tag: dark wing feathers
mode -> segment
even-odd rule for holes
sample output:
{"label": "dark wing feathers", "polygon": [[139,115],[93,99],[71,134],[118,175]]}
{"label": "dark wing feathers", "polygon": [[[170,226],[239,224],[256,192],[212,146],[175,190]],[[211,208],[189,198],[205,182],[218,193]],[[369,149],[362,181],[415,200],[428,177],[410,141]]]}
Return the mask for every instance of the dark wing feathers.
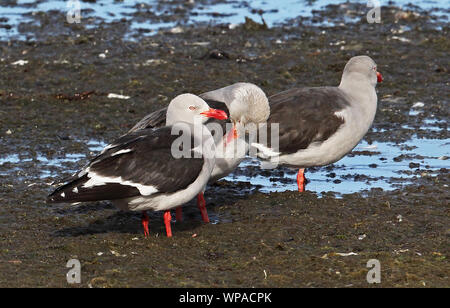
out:
{"label": "dark wing feathers", "polygon": [[[171,127],[166,127],[152,131],[150,136],[146,136],[138,141],[128,145],[130,152],[119,155],[109,156],[97,162],[97,160],[91,164],[90,170],[103,176],[111,177],[121,175],[124,180],[146,185],[156,186],[159,192],[173,192],[181,188],[185,188],[196,179],[202,168],[203,164],[203,158],[184,158],[174,159],[171,150],[172,142],[179,136],[175,135],[171,135]],[[120,146],[117,150],[125,150],[128,148]]]}
{"label": "dark wing feathers", "polygon": [[134,126],[130,129],[129,133],[144,129],[151,128],[161,127],[165,126],[166,120],[167,107],[158,110],[154,112],[149,114],[142,119]]}
{"label": "dark wing feathers", "polygon": [[[318,141],[325,141],[338,130],[340,126],[344,123],[344,119],[335,115],[335,112],[342,110],[349,105],[348,99],[338,88],[326,87],[319,87],[317,88],[295,88],[273,95],[269,99],[271,109],[270,116],[267,122],[269,127],[273,123],[279,123],[279,151],[285,154],[295,153],[299,150],[307,148],[312,143]],[[268,133],[269,144],[270,146],[270,133]]]}
{"label": "dark wing feathers", "polygon": [[83,186],[89,179],[86,174],[85,175],[57,188],[54,192],[47,197],[47,202],[51,203],[64,202],[83,202],[105,200],[109,200],[120,199],[139,195],[138,189],[132,186],[117,184],[119,183],[110,183],[107,185],[96,186],[88,188],[84,188]]}
{"label": "dark wing feathers", "polygon": [[220,101],[209,99],[204,99],[205,101],[211,108],[218,109],[225,111],[229,117],[229,112],[227,107],[225,103]]}
{"label": "dark wing feathers", "polygon": [[[227,131],[226,132],[227,126],[226,128],[227,123],[231,123],[229,111],[225,103],[219,101],[208,99],[204,99],[211,108],[218,109],[225,111],[229,119],[225,120],[220,120],[212,118],[209,119],[205,124],[205,125],[210,128],[215,126],[208,126],[211,124],[218,124],[220,125],[222,129],[223,135],[225,135]],[[213,137],[215,137],[215,131],[211,130]]]}
{"label": "dark wing feathers", "polygon": [[[171,134],[171,127],[164,127],[156,130],[148,129],[142,130],[123,136],[114,142],[115,146],[106,150],[91,161],[89,165],[89,169],[87,174],[80,172],[80,177],[55,190],[48,198],[48,202],[74,202],[121,199],[140,195],[139,189],[129,183],[151,186],[157,189],[157,193],[170,193],[187,187],[197,178],[203,166],[203,158],[182,158],[176,159],[172,156],[171,149],[172,142],[179,136]],[[116,178],[120,177],[123,184],[117,183],[109,183],[87,187],[82,187],[89,179],[89,174],[95,174],[105,177]],[[195,142],[191,142],[191,150]],[[115,154],[122,150],[122,154]],[[72,191],[76,188],[76,192]]]}

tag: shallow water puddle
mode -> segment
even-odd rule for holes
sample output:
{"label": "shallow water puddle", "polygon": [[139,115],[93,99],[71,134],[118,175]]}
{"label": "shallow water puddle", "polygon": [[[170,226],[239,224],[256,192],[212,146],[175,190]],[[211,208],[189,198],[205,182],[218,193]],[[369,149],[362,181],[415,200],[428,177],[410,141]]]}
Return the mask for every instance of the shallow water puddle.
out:
{"label": "shallow water puddle", "polygon": [[87,143],[87,144],[89,151],[93,153],[100,152],[107,146],[107,145],[108,144],[102,141],[93,139],[89,139]]}
{"label": "shallow water puddle", "polygon": [[[416,137],[406,142],[398,144],[386,142],[375,142],[370,145],[363,140],[352,152],[333,165],[320,168],[310,168],[306,170],[306,177],[309,182],[306,187],[307,190],[319,193],[331,191],[339,194],[359,192],[373,188],[380,188],[384,190],[390,190],[403,185],[413,183],[416,178],[425,174],[430,176],[450,167],[450,139],[422,139]],[[37,174],[40,181],[61,179],[63,174],[75,172],[89,161],[85,153],[68,153],[50,158],[40,153],[36,153],[34,158],[22,153],[0,156],[0,176],[11,176],[21,170],[27,180],[37,180],[25,174]],[[296,177],[297,170],[280,167],[272,170],[268,169],[264,170],[259,168],[259,160],[249,158],[239,166],[235,172],[224,179],[231,182],[249,183],[256,189],[263,192],[270,192],[293,191],[297,190]],[[77,141],[86,145],[91,158],[99,153],[108,144],[102,141],[93,139]],[[437,130],[436,126],[431,125],[423,128]],[[434,124],[440,124],[430,119],[427,123]]]}
{"label": "shallow water puddle", "polygon": [[[399,144],[379,142],[374,142],[371,146],[364,140],[355,148],[352,154],[346,156],[332,166],[306,169],[305,175],[309,182],[306,187],[307,190],[319,193],[331,191],[339,194],[352,193],[378,188],[385,190],[391,190],[402,185],[411,184],[416,177],[416,171],[426,172],[429,176],[443,168],[450,168],[450,162],[447,158],[450,154],[450,139],[421,139],[415,138],[407,142]],[[282,167],[269,173],[261,172],[255,176],[245,176],[245,168],[259,166],[259,161],[248,159],[240,165],[237,172],[225,178],[228,181],[249,182],[263,192],[277,192],[297,190],[296,175],[297,171]]]}
{"label": "shallow water puddle", "polygon": [[18,154],[12,154],[4,157],[0,157],[0,165],[4,165],[3,164],[8,162],[11,163],[17,163],[21,161]]}
{"label": "shallow water puddle", "polygon": [[[125,19],[131,23],[130,28],[133,30],[144,29],[153,34],[164,28],[172,28],[179,24],[209,23],[210,22],[236,25],[244,22],[247,16],[259,22],[262,20],[259,12],[263,12],[264,21],[271,27],[292,18],[301,17],[312,17],[315,11],[323,9],[326,5],[343,3],[346,1],[318,0],[313,1],[307,0],[284,0],[280,6],[279,1],[256,0],[239,2],[235,1],[220,2],[212,1],[195,1],[183,5],[177,1],[173,2],[130,0],[112,3],[108,0],[98,0],[94,2],[79,1],[82,19],[93,17],[99,17],[93,25],[91,20],[82,25],[88,28],[95,27],[95,23],[102,21],[111,22]],[[52,10],[67,12],[75,7],[69,6],[67,1],[57,0],[50,0],[37,3],[33,0],[18,0],[16,5],[0,5],[0,15],[8,19],[6,23],[11,27],[0,27],[0,39],[14,36],[24,40],[26,36],[18,32],[17,25],[23,22],[34,21],[33,16],[40,11],[47,12]],[[429,10],[433,8],[439,8],[444,9],[431,13],[441,16],[447,16],[448,3],[441,1],[422,0],[414,3],[424,9]],[[331,20],[324,20],[321,26],[335,26],[335,23],[350,23],[359,21],[362,16],[346,16],[335,21]],[[393,4],[403,7],[412,1],[406,0],[396,0]],[[367,4],[367,0],[352,0],[353,3]],[[180,15],[175,22],[172,18],[175,14]],[[186,13],[180,14],[180,10]],[[387,5],[382,1],[382,5]]]}
{"label": "shallow water puddle", "polygon": [[[31,169],[35,169],[31,174],[36,174],[36,168],[38,170],[37,174],[40,179],[48,178],[52,178],[52,180],[58,180],[63,172],[73,172],[78,170],[78,168],[88,161],[84,153],[68,153],[50,158],[41,153],[36,153],[34,157],[29,154],[12,154],[4,156],[0,156],[0,175],[6,176],[18,171],[26,171]],[[87,142],[79,141],[85,143],[91,155],[96,155],[107,145],[105,142],[93,139],[89,139]]]}

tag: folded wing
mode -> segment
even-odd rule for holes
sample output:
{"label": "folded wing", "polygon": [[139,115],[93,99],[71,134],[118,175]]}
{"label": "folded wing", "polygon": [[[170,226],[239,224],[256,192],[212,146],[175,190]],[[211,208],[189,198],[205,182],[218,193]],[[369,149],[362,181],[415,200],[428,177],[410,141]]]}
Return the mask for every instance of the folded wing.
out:
{"label": "folded wing", "polygon": [[120,199],[137,196],[150,196],[162,193],[171,193],[187,187],[198,177],[204,162],[203,158],[195,158],[193,151],[194,143],[191,141],[190,157],[174,158],[171,152],[172,142],[180,136],[171,134],[171,127],[164,127],[156,130],[144,129],[123,136],[104,149],[102,153],[93,159],[88,166],[76,174],[70,182],[58,188],[46,198],[48,202],[77,202]]}

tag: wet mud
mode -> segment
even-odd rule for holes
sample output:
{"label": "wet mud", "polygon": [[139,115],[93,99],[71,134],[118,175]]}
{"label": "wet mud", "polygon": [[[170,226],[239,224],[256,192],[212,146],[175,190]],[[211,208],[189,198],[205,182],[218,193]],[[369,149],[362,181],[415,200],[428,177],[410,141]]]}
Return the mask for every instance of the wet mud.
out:
{"label": "wet mud", "polygon": [[[322,10],[275,25],[257,18],[242,20],[242,24],[212,23],[181,24],[150,32],[131,28],[133,20],[151,23],[160,18],[143,9],[135,10],[124,20],[106,21],[92,16],[81,24],[68,24],[64,13],[57,11],[42,12],[27,17],[33,20],[17,24],[18,38],[2,39],[0,45],[0,287],[68,287],[66,262],[73,257],[81,261],[83,287],[449,287],[449,154],[448,23],[442,11],[426,11],[413,6],[408,8],[382,7],[382,24],[368,24],[365,19],[367,8],[359,4],[329,5]],[[212,224],[203,224],[194,202],[184,205],[184,222],[172,224],[174,238],[165,238],[161,212],[150,214],[150,238],[145,239],[141,229],[139,213],[120,212],[107,201],[77,205],[45,205],[45,196],[52,191],[54,181],[63,178],[82,166],[109,142],[129,129],[146,114],[168,104],[171,98],[185,92],[200,93],[239,81],[249,81],[261,86],[268,95],[296,86],[337,85],[346,60],[358,54],[367,54],[376,61],[385,81],[378,87],[379,106],[373,126],[359,146],[342,161],[326,167],[307,169],[307,193],[295,192],[295,171],[289,169],[261,170],[255,162],[248,161],[233,174],[208,188],[205,197]],[[381,285],[369,285],[366,280],[369,259],[378,259],[381,264]],[[168,7],[174,22],[195,14],[195,9]],[[15,28],[8,18],[0,18],[0,29]],[[210,13],[210,19],[224,17]]]}

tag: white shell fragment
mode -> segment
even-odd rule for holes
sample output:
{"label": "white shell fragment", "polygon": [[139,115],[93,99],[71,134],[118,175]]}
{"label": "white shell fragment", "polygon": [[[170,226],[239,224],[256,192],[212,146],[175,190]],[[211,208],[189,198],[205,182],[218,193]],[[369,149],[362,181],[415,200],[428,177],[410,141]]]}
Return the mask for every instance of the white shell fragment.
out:
{"label": "white shell fragment", "polygon": [[108,98],[123,99],[128,99],[131,97],[129,96],[121,95],[119,94],[109,93],[107,97]]}
{"label": "white shell fragment", "polygon": [[17,65],[22,66],[29,63],[29,61],[27,60],[19,60],[10,64],[13,65]]}

